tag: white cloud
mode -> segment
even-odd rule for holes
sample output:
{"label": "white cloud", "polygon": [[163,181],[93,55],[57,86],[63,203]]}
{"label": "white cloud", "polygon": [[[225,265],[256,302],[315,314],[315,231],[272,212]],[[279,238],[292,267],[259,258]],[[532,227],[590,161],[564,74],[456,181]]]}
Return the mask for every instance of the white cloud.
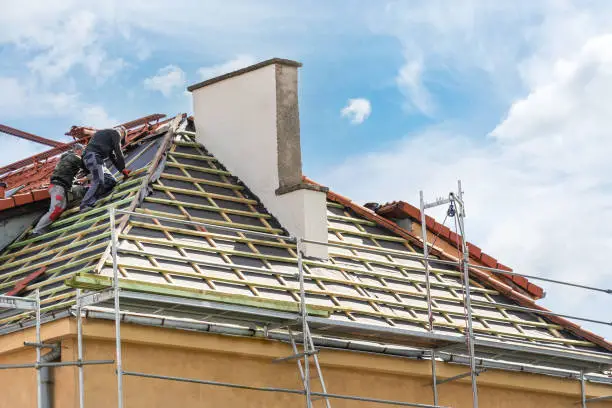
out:
{"label": "white cloud", "polygon": [[168,65],[158,71],[157,75],[144,79],[144,88],[161,92],[166,97],[170,97],[175,90],[183,88],[185,86],[186,80],[184,71],[180,67],[173,65]]}
{"label": "white cloud", "polygon": [[239,55],[234,58],[226,62],[216,65],[205,67],[203,67],[198,70],[198,74],[201,78],[203,80],[209,79],[220,75],[241,69],[254,64],[257,62],[254,56],[248,55]]}
{"label": "white cloud", "polygon": [[371,113],[371,104],[369,100],[364,98],[356,98],[354,99],[349,99],[347,104],[341,111],[341,116],[349,118],[352,124],[361,124],[368,118]]}
{"label": "white cloud", "polygon": [[45,91],[31,84],[24,84],[16,78],[12,77],[0,77],[0,111],[4,118],[13,118],[29,116],[47,116],[62,115],[70,111],[78,102],[78,95],[74,93],[57,92],[57,93]]}
{"label": "white cloud", "polygon": [[83,124],[96,128],[102,128],[111,127],[116,125],[120,123],[119,121],[110,117],[106,111],[102,106],[94,105],[85,105],[81,110],[80,119]]}
{"label": "white cloud", "polygon": [[409,111],[415,111],[430,116],[434,113],[434,104],[431,96],[429,92],[423,84],[423,64],[422,60],[412,60],[405,63],[400,70],[396,78],[397,84],[402,92],[407,97],[407,102],[406,106]]}

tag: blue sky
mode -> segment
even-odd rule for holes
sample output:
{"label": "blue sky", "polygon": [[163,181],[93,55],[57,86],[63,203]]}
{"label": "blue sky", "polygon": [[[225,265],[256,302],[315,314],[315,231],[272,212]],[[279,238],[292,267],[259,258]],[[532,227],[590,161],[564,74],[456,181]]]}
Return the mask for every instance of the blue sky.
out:
{"label": "blue sky", "polygon": [[[24,0],[17,7],[5,3],[0,20],[0,122],[59,141],[72,124],[106,126],[155,112],[173,114],[190,110],[190,98],[184,89],[205,77],[275,56],[301,61],[300,96],[304,168],[308,175],[359,202],[401,200],[417,203],[420,188],[431,198],[449,192],[460,177],[464,183],[468,208],[467,237],[518,271],[612,288],[612,275],[606,255],[612,253],[612,189],[610,184],[612,140],[608,131],[612,124],[612,51],[612,4],[605,1],[538,1],[492,2],[483,0],[447,1],[264,1],[126,0],[122,1]],[[542,303],[562,312],[609,320],[610,295],[598,295],[547,285],[548,298]],[[45,148],[0,134],[0,163],[9,163]],[[612,328],[588,324],[587,328],[612,338]]]}

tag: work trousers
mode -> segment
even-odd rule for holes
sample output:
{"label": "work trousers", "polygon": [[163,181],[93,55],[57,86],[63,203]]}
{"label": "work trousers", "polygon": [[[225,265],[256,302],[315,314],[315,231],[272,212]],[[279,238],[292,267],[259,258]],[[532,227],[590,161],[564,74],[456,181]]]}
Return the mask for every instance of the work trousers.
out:
{"label": "work trousers", "polygon": [[50,185],[49,189],[50,199],[51,199],[49,211],[40,219],[33,231],[35,233],[40,233],[48,226],[59,217],[66,208],[67,204],[67,194],[64,187],[56,185]]}
{"label": "work trousers", "polygon": [[105,167],[103,158],[96,153],[90,152],[83,157],[84,164],[90,174],[90,186],[81,202],[80,208],[93,207],[98,199],[107,194],[113,189],[116,184],[116,180]]}

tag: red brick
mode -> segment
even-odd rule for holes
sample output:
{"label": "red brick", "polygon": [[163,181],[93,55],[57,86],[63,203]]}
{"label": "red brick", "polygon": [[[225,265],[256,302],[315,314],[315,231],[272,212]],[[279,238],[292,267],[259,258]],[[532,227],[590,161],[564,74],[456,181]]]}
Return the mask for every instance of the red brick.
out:
{"label": "red brick", "polygon": [[15,206],[19,206],[27,204],[33,202],[33,198],[31,193],[26,193],[22,194],[18,194],[11,197],[15,200]]}
{"label": "red brick", "polygon": [[421,215],[420,210],[417,208],[407,203],[402,203],[402,210],[407,216],[416,220],[420,221]]}
{"label": "red brick", "polygon": [[527,279],[521,276],[514,275],[512,276],[511,277],[512,281],[517,284],[523,288],[527,288],[529,283]]}
{"label": "red brick", "polygon": [[450,236],[450,232],[451,232],[449,228],[437,222],[433,230],[434,234],[438,235],[441,238],[448,240]]}
{"label": "red brick", "polygon": [[488,267],[494,268],[496,267],[498,262],[497,261],[496,259],[485,253],[482,253],[481,257],[480,259],[483,264]]}
{"label": "red brick", "polygon": [[452,231],[451,231],[449,236],[449,240],[454,244],[460,244],[460,242],[459,235]]}
{"label": "red brick", "polygon": [[482,252],[481,248],[469,242],[468,241],[468,246],[469,252],[471,256],[477,259],[480,259]]}
{"label": "red brick", "polygon": [[500,263],[498,263],[496,267],[498,269],[505,270],[511,272],[512,272],[512,268],[511,268]]}
{"label": "red brick", "polygon": [[32,191],[32,196],[33,194],[34,201],[38,201],[46,199],[50,197],[47,189],[39,189],[41,190],[36,190]]}
{"label": "red brick", "polygon": [[9,198],[5,199],[0,199],[0,211],[2,211],[11,208],[15,206],[14,201],[12,198]]}
{"label": "red brick", "polygon": [[530,293],[538,298],[542,298],[544,296],[544,292],[542,288],[533,284],[529,283],[527,287],[527,289]]}
{"label": "red brick", "polygon": [[429,216],[426,215],[426,225],[429,230],[433,230],[434,228],[437,223],[433,217]]}

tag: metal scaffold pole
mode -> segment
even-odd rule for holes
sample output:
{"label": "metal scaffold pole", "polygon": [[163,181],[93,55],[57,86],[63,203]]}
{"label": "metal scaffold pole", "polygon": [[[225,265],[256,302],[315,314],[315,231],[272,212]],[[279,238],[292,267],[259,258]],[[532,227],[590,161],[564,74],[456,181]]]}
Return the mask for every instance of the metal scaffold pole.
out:
{"label": "metal scaffold pole", "polygon": [[36,303],[36,326],[35,330],[36,342],[36,367],[37,389],[37,404],[38,408],[43,408],[42,395],[42,386],[41,365],[41,348],[40,346],[42,342],[41,337],[41,310],[40,289],[36,289],[35,295]]}
{"label": "metal scaffold pole", "polygon": [[580,376],[579,381],[580,379],[581,397],[581,407],[583,408],[587,408],[586,394],[585,383],[584,373],[581,369],[580,374]]}
{"label": "metal scaffold pole", "polygon": [[116,356],[116,366],[118,399],[117,404],[118,408],[123,408],[123,380],[121,342],[121,337],[120,322],[121,318],[120,313],[119,290],[119,277],[117,255],[117,244],[118,246],[116,227],[116,208],[111,206],[110,211],[111,248],[113,271],[114,312],[115,316]]}
{"label": "metal scaffold pole", "polygon": [[299,279],[300,299],[300,314],[302,326],[303,340],[304,364],[304,378],[303,376],[304,389],[306,400],[306,408],[312,408],[312,403],[310,385],[309,346],[309,342],[307,338],[309,331],[308,329],[305,293],[304,274],[302,254],[302,243],[301,238],[296,238],[296,248]]}
{"label": "metal scaffold pole", "polygon": [[79,363],[78,368],[79,390],[79,408],[84,408],[84,376],[83,355],[83,333],[82,326],[81,289],[76,289],[76,301],[77,335],[77,362]]}
{"label": "metal scaffold pole", "polygon": [[452,196],[451,199],[459,205],[455,213],[459,228],[458,232],[461,238],[462,264],[462,268],[464,284],[464,299],[466,311],[467,332],[466,339],[469,355],[471,383],[472,383],[473,403],[473,408],[478,408],[478,398],[477,377],[478,373],[476,367],[474,344],[475,339],[474,337],[472,315],[471,297],[469,271],[469,255],[466,238],[464,222],[465,214],[461,181],[458,181],[458,188],[457,197]]}
{"label": "metal scaffold pole", "polygon": [[[433,323],[432,303],[431,294],[430,271],[428,256],[429,258],[429,251],[427,237],[427,231],[425,211],[425,204],[423,192],[421,189],[420,194],[421,227],[422,229],[423,251],[425,272],[427,304],[428,312],[428,330],[431,334],[434,330]],[[431,362],[432,380],[433,402],[434,405],[438,405],[437,377],[436,370],[436,354],[433,348],[431,350]]]}

